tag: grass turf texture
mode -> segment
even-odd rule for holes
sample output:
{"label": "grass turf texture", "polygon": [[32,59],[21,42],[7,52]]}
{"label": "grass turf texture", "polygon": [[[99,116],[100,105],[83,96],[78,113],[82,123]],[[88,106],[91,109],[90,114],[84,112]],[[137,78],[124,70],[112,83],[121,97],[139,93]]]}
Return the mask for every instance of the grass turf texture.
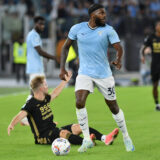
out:
{"label": "grass turf texture", "polygon": [[[126,152],[124,146],[121,132],[112,146],[106,146],[101,142],[97,142],[97,146],[89,150],[85,153],[81,154],[77,152],[78,146],[71,146],[71,150],[68,156],[61,156],[57,157],[52,153],[50,145],[35,145],[33,137],[29,127],[20,126],[19,124],[16,126],[14,131],[12,131],[10,136],[7,135],[7,128],[10,121],[14,115],[18,113],[21,107],[24,103],[27,96],[27,92],[22,94],[18,94],[16,88],[14,90],[17,94],[13,95],[13,94],[0,97],[0,110],[1,108],[0,117],[0,160],[51,160],[55,159],[62,160],[102,160],[106,159],[111,160],[159,160],[160,156],[159,148],[160,140],[159,136],[160,130],[159,123],[160,125],[160,112],[156,112],[154,109],[154,105],[151,93],[152,91],[151,87],[134,87],[118,88],[117,86],[116,90],[119,106],[123,109],[125,116],[128,128],[130,135],[134,143],[136,150],[135,152]],[[103,133],[106,134],[113,130],[116,126],[117,127],[108,108],[105,104],[102,95],[96,89],[94,94],[89,95],[88,100],[86,105],[87,107],[89,118],[89,124]],[[64,125],[77,122],[75,111],[75,107],[74,88],[66,88],[62,93],[55,101],[51,103],[51,107],[55,116],[55,121],[59,122],[58,126]]]}

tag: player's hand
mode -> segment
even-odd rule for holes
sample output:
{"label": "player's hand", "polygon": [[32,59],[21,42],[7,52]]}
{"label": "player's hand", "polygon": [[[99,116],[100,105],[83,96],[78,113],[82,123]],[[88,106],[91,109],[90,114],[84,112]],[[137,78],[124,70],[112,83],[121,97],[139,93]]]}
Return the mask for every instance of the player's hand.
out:
{"label": "player's hand", "polygon": [[11,130],[14,130],[14,127],[11,125],[9,125],[8,128],[8,133],[9,137],[10,135]]}
{"label": "player's hand", "polygon": [[65,79],[67,83],[71,78],[72,76],[72,72],[70,71],[68,71],[68,75],[65,75]]}
{"label": "player's hand", "polygon": [[60,63],[60,57],[56,56],[54,56],[53,59],[54,60],[59,63]]}
{"label": "player's hand", "polygon": [[68,75],[68,73],[65,69],[61,69],[61,73],[60,71],[59,77],[61,80],[65,80],[66,81],[65,75],[69,76]]}
{"label": "player's hand", "polygon": [[141,61],[144,65],[145,63],[145,59],[144,55],[141,59]]}
{"label": "player's hand", "polygon": [[53,122],[57,125],[58,125],[58,122]]}
{"label": "player's hand", "polygon": [[111,63],[112,64],[115,66],[116,66],[117,69],[121,69],[122,64],[121,63],[120,61],[116,60]]}

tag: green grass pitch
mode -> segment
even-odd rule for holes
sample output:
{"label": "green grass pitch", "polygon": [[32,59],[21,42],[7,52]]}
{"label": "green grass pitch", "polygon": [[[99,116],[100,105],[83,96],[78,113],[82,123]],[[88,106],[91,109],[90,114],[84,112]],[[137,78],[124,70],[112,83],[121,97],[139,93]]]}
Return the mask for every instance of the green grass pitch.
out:
{"label": "green grass pitch", "polygon": [[[160,145],[160,112],[156,112],[154,109],[154,105],[152,95],[152,87],[117,87],[116,89],[117,99],[119,106],[123,109],[125,116],[128,129],[130,135],[134,143],[136,151],[134,152],[126,152],[124,146],[121,132],[115,141],[113,145],[109,146],[105,146],[102,142],[97,142],[97,146],[89,150],[85,153],[81,154],[77,152],[78,146],[71,146],[71,150],[68,156],[61,156],[57,157],[52,153],[50,145],[35,145],[34,142],[33,136],[29,127],[17,125],[13,131],[12,131],[10,136],[7,135],[7,128],[13,116],[17,114],[24,103],[29,91],[21,92],[24,90],[10,89],[4,89],[0,88],[0,160],[106,160],[160,160],[160,151],[159,153]],[[86,106],[88,111],[89,121],[89,125],[97,129],[103,133],[106,134],[113,130],[116,126],[117,127],[107,106],[105,105],[103,97],[96,88],[94,94],[89,95],[88,100]],[[51,107],[53,111],[55,119],[59,124],[57,125],[60,126],[72,123],[77,123],[76,115],[75,110],[75,103],[74,88],[66,88],[62,93],[55,101],[51,103]],[[8,92],[12,92],[11,94],[7,94]],[[12,93],[16,92],[16,94]]]}

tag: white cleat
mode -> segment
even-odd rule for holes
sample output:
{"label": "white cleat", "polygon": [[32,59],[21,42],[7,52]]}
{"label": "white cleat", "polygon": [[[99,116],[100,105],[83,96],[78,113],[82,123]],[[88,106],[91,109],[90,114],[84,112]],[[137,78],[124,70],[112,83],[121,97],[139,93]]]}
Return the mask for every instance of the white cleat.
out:
{"label": "white cleat", "polygon": [[88,140],[84,139],[82,144],[80,148],[79,147],[78,152],[82,153],[87,151],[88,148],[92,148],[94,146],[94,142],[93,144],[92,140]]}
{"label": "white cleat", "polygon": [[135,148],[130,137],[125,138],[123,139],[126,149],[127,152],[134,151],[135,151]]}

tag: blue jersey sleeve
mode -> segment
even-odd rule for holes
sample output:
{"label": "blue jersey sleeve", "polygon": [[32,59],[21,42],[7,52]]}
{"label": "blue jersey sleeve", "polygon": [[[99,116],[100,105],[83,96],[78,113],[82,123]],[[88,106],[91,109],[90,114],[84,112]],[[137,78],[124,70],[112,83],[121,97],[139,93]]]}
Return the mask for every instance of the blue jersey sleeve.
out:
{"label": "blue jersey sleeve", "polygon": [[41,44],[41,40],[39,36],[39,35],[34,34],[31,39],[31,44],[32,42],[33,47],[40,46]]}
{"label": "blue jersey sleeve", "polygon": [[78,30],[77,27],[78,29],[77,25],[73,25],[75,26],[72,26],[70,30],[68,35],[69,39],[73,40],[77,40],[77,32]]}
{"label": "blue jersey sleeve", "polygon": [[118,35],[114,29],[112,27],[108,33],[108,37],[111,44],[115,44],[114,43],[120,42],[119,36]]}

